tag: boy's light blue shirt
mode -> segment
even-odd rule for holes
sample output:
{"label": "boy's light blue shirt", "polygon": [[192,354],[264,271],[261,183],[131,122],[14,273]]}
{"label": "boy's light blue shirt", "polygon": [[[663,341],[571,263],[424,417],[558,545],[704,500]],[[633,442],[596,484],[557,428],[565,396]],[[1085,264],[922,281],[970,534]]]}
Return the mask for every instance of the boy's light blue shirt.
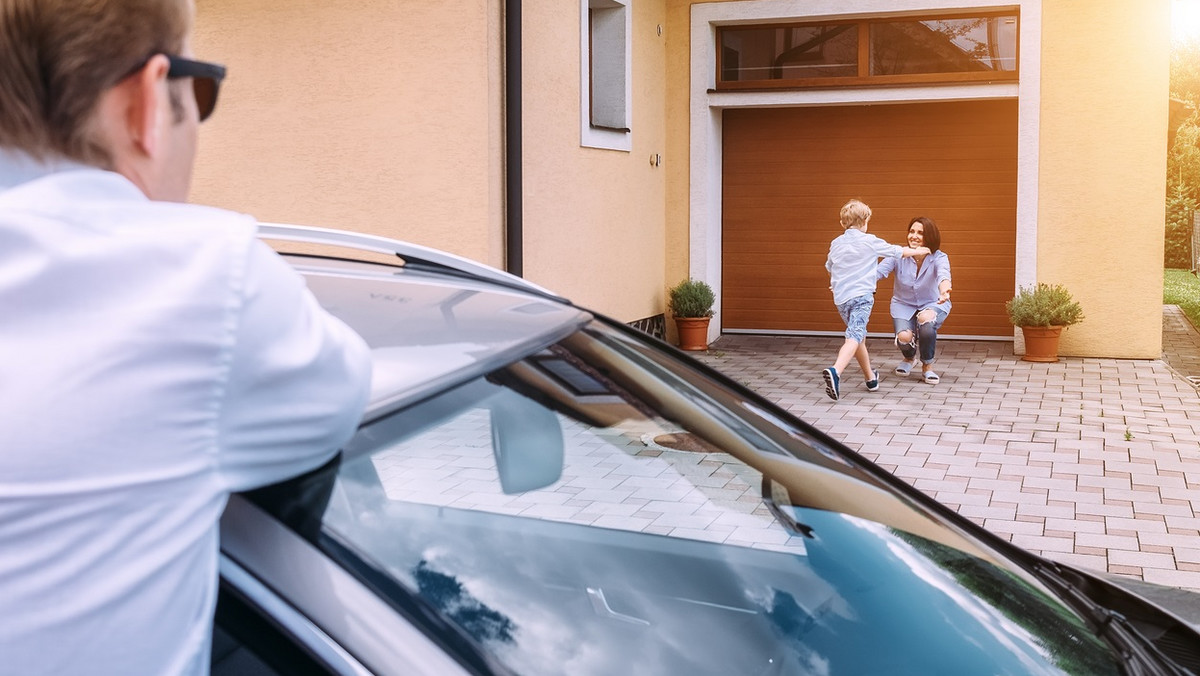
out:
{"label": "boy's light blue shirt", "polygon": [[876,269],[879,257],[890,258],[900,258],[903,250],[901,246],[889,244],[885,240],[855,228],[846,228],[845,232],[832,241],[826,264],[826,268],[830,275],[835,305],[840,305],[856,297],[872,294],[876,291]]}

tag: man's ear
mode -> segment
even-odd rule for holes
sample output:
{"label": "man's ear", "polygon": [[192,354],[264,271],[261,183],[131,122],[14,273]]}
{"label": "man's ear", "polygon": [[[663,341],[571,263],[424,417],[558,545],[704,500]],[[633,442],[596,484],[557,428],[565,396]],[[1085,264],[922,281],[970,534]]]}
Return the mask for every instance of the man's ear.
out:
{"label": "man's ear", "polygon": [[144,67],[132,76],[124,84],[128,87],[124,119],[125,130],[131,143],[142,153],[151,157],[156,155],[161,143],[161,136],[170,119],[170,106],[167,76],[169,61],[163,54],[152,56]]}

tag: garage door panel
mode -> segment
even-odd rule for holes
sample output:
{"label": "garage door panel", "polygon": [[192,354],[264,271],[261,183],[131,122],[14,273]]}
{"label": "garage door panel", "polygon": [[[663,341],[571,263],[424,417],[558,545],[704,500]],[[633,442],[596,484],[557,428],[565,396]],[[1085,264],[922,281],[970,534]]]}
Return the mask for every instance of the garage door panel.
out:
{"label": "garage door panel", "polygon": [[798,283],[787,285],[763,285],[747,287],[745,291],[730,297],[730,301],[738,301],[738,304],[760,309],[771,306],[773,300],[799,298],[814,299],[832,306],[832,294],[828,287],[827,281],[822,284],[806,283],[806,280],[799,280]]}
{"label": "garage door panel", "polygon": [[[880,186],[879,181],[888,180],[904,170],[899,168],[892,172],[849,172],[842,174],[828,172],[820,179],[803,179],[810,181],[801,187],[776,178],[727,185],[727,189],[737,189],[738,193],[725,206],[758,207],[761,200],[779,196],[781,190],[793,191],[783,201],[770,205],[775,209],[800,206],[817,207],[827,202],[832,189],[851,195],[871,193],[876,198],[894,198],[904,202],[896,206],[920,207],[930,200],[944,198],[958,201],[938,206],[943,210],[961,208],[1005,208],[1012,195],[1007,191],[1015,182],[1015,176],[1008,182],[977,183],[965,181],[953,186],[933,184],[937,179],[932,177],[915,184]],[[834,227],[838,227],[834,211]]]}
{"label": "garage door panel", "polygon": [[[797,154],[796,159],[812,162],[834,162],[845,161],[852,156],[843,150],[872,151],[876,150],[891,151],[899,149],[916,149],[921,151],[920,158],[939,157],[961,157],[981,164],[997,157],[1016,156],[1003,135],[985,135],[972,128],[964,130],[947,129],[944,133],[924,135],[911,135],[901,138],[885,136],[854,138],[798,135],[772,128],[776,136],[772,139],[740,139],[744,144],[743,154],[739,154],[739,158],[751,157],[771,161],[779,161],[779,143],[804,142],[803,154]],[[942,145],[947,134],[965,135],[969,133],[973,135],[972,145],[967,147]],[[995,151],[985,157],[980,157],[969,152],[976,148],[983,148]],[[808,151],[821,151],[829,154],[823,157],[814,156]],[[880,157],[885,161],[894,162],[901,158],[885,156]]]}
{"label": "garage door panel", "polygon": [[[944,250],[951,256],[955,285],[954,310],[945,330],[952,334],[1012,336],[1012,329],[1004,316],[1003,301],[1011,296],[1015,265],[1016,159],[1016,101],[969,101],[919,104],[780,109],[730,110],[724,113],[722,257],[722,310],[724,326],[731,329],[841,332],[845,328],[833,307],[824,264],[830,240],[842,233],[837,221],[839,207],[852,196],[866,201],[874,209],[870,232],[894,244],[903,244],[906,225],[914,215],[927,215],[937,220],[942,229]],[[891,332],[887,308],[891,293],[890,279],[880,284],[869,330]]]}

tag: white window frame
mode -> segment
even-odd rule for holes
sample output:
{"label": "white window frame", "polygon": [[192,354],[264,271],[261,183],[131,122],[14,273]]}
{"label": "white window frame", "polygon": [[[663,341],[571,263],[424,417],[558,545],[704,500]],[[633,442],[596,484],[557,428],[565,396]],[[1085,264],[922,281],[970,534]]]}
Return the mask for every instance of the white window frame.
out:
{"label": "white window frame", "polygon": [[589,25],[591,8],[594,3],[622,10],[624,18],[624,127],[630,128],[632,124],[632,0],[580,0],[580,114],[581,146],[630,152],[632,148],[632,131],[593,127],[591,120],[591,74],[592,58]]}

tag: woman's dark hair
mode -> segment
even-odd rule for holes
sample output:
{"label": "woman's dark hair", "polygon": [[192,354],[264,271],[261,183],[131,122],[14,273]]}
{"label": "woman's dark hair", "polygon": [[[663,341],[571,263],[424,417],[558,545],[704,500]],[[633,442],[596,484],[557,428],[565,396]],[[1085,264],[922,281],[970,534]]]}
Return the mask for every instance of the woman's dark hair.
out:
{"label": "woman's dark hair", "polygon": [[916,223],[921,223],[923,227],[924,246],[930,249],[931,253],[936,252],[940,249],[941,242],[939,230],[934,220],[923,216],[919,216],[912,219],[906,229],[906,235],[911,230],[911,226]]}

